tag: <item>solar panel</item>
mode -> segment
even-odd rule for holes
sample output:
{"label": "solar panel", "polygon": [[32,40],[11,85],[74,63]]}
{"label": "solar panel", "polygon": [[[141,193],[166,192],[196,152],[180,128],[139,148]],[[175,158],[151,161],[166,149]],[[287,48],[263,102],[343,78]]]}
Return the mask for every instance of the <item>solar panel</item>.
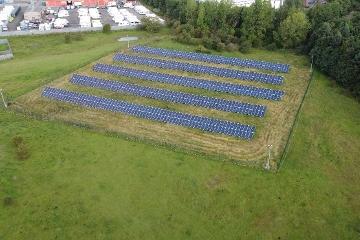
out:
{"label": "solar panel", "polygon": [[232,57],[226,57],[224,56],[207,54],[191,52],[187,52],[175,50],[159,48],[155,48],[146,46],[141,46],[139,45],[132,48],[133,52],[143,53],[168,57],[177,58],[187,59],[197,61],[213,63],[220,64],[224,64],[236,66],[254,68],[259,69],[270,70],[276,72],[281,72],[288,73],[291,65],[285,64],[277,63],[262,61],[247,59],[243,59]]}
{"label": "solar panel", "polygon": [[255,127],[234,122],[206,117],[182,113],[149,106],[131,103],[124,101],[120,101],[102,97],[74,92],[61,89],[47,87],[42,91],[42,96],[54,100],[70,103],[77,105],[116,112],[138,117],[167,123],[187,127],[200,129],[204,131],[218,133],[245,139],[252,139],[255,132]]}
{"label": "solar panel", "polygon": [[279,76],[261,73],[243,71],[231,69],[221,68],[201,65],[174,61],[157,59],[146,57],[130,55],[119,53],[113,57],[113,61],[118,61],[135,64],[144,65],[161,68],[168,69],[180,70],[190,72],[205,74],[215,75],[215,76],[231,78],[236,79],[240,79],[259,82],[279,85],[283,83],[283,77]]}
{"label": "solar panel", "polygon": [[107,73],[116,75],[147,80],[189,87],[204,89],[213,91],[224,92],[239,95],[249,96],[259,98],[271,100],[280,100],[284,94],[284,92],[280,90],[276,90],[236,84],[220,82],[187,77],[173,75],[148,71],[140,70],[118,66],[97,63],[93,66],[93,70],[99,72]]}
{"label": "solar panel", "polygon": [[109,90],[116,92],[126,93],[138,96],[156,99],[171,102],[184,104],[197,106],[230,112],[243,114],[260,117],[264,116],[266,109],[266,107],[262,105],[258,105],[228,100],[185,93],[156,88],[147,87],[134,84],[126,83],[115,81],[106,80],[98,78],[75,74],[70,79],[71,83],[79,85]]}

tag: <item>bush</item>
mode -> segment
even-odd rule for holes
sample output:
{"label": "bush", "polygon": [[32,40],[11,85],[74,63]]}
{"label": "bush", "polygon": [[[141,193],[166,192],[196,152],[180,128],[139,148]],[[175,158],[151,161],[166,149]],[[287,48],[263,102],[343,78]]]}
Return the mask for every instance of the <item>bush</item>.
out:
{"label": "bush", "polygon": [[30,152],[29,152],[27,147],[22,137],[20,136],[15,136],[14,138],[13,136],[12,142],[16,149],[16,153],[18,160],[25,160],[29,158],[30,156]]}
{"label": "bush", "polygon": [[277,47],[276,43],[270,43],[272,44],[268,44],[266,47],[267,50],[272,51],[276,50],[277,48]]}
{"label": "bush", "polygon": [[230,43],[226,45],[226,50],[230,52],[233,52],[238,50],[238,46],[237,45],[233,43]]}
{"label": "bush", "polygon": [[71,37],[70,33],[66,33],[64,37],[65,41],[66,44],[70,44],[71,42]]}
{"label": "bush", "polygon": [[211,51],[204,47],[205,46],[199,45],[195,50],[196,52],[210,54],[211,52]]}
{"label": "bush", "polygon": [[161,24],[157,19],[146,17],[145,16],[142,20],[141,29],[145,30],[145,31],[154,33],[159,32],[161,28]]}
{"label": "bush", "polygon": [[8,196],[4,198],[3,201],[4,206],[11,206],[14,202],[13,198],[9,196]]}
{"label": "bush", "polygon": [[203,45],[208,49],[212,49],[213,47],[213,40],[212,42],[211,38],[203,38]]}
{"label": "bush", "polygon": [[219,42],[216,43],[215,47],[217,51],[224,51],[226,46],[224,43],[219,41]]}
{"label": "bush", "polygon": [[20,136],[16,136],[12,138],[12,142],[15,147],[17,147],[22,144],[23,144],[24,141],[22,137]]}
{"label": "bush", "polygon": [[25,144],[22,144],[17,147],[16,155],[17,153],[17,158],[20,160],[25,160],[29,158],[30,157],[30,153],[29,153],[28,149]]}
{"label": "bush", "polygon": [[239,50],[243,53],[248,53],[250,50],[252,46],[251,42],[247,40],[243,40],[245,41],[241,41],[239,46]]}
{"label": "bush", "polygon": [[72,36],[73,40],[77,41],[81,41],[84,40],[83,34],[81,33],[73,33]]}
{"label": "bush", "polygon": [[103,27],[103,28],[102,32],[107,34],[111,32],[111,28],[110,24],[105,24]]}

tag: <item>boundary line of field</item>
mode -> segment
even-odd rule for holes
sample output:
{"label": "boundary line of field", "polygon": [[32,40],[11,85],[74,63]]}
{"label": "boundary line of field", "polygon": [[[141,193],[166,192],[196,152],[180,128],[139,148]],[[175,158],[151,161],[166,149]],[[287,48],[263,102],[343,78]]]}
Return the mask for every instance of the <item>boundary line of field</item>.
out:
{"label": "boundary line of field", "polygon": [[19,114],[24,117],[27,117],[31,119],[42,121],[46,121],[64,125],[68,126],[81,128],[100,134],[107,136],[119,138],[124,140],[138,143],[145,144],[155,147],[164,149],[175,152],[187,154],[194,157],[203,157],[210,161],[221,162],[225,164],[231,164],[237,166],[243,166],[252,168],[257,169],[261,168],[262,161],[258,161],[256,160],[252,161],[240,160],[232,158],[222,154],[211,154],[201,151],[193,149],[186,148],[179,145],[155,140],[147,138],[148,137],[137,136],[121,132],[114,131],[108,130],[104,128],[95,126],[90,124],[76,121],[59,119],[55,117],[50,117],[46,115],[37,113],[30,111],[25,110],[20,107],[13,107],[8,111],[14,114]]}
{"label": "boundary line of field", "polygon": [[297,124],[299,117],[301,111],[306,97],[310,88],[311,82],[312,84],[313,78],[314,70],[312,70],[310,75],[309,82],[306,89],[300,104],[295,116],[295,119],[290,130],[287,141],[285,145],[285,147],[280,159],[279,163],[278,161],[276,172],[279,172],[284,162],[289,150],[290,144],[294,134],[294,130]]}
{"label": "boundary line of field", "polygon": [[[34,30],[22,31],[18,31],[0,32],[0,37],[6,37],[21,36],[38,35],[59,34],[64,33],[85,32],[99,32],[103,30],[103,28],[102,27],[98,28],[93,28],[95,27],[89,28],[71,27],[69,28],[57,29],[53,29],[45,31]],[[111,26],[111,30],[113,31],[126,30],[132,30],[138,28],[135,26]]]}
{"label": "boundary line of field", "polygon": [[9,60],[7,59],[12,59],[13,57],[13,55],[11,47],[9,42],[8,39],[0,39],[0,45],[7,45],[8,49],[3,51],[0,51],[0,61]]}

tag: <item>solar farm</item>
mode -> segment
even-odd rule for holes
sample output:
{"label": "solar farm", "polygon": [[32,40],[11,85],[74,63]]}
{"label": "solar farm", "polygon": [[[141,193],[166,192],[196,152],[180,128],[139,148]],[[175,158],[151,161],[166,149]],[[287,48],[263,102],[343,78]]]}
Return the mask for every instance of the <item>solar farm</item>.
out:
{"label": "solar farm", "polygon": [[177,50],[150,45],[137,45],[129,49],[122,49],[89,65],[19,98],[15,105],[18,109],[45,117],[79,125],[85,125],[101,131],[114,133],[131,138],[149,141],[157,145],[171,146],[191,152],[205,154],[223,160],[234,160],[244,164],[258,166],[262,164],[267,157],[267,146],[272,145],[272,164],[275,165],[282,152],[307,84],[308,72],[306,67],[276,62],[199,53],[186,50]]}

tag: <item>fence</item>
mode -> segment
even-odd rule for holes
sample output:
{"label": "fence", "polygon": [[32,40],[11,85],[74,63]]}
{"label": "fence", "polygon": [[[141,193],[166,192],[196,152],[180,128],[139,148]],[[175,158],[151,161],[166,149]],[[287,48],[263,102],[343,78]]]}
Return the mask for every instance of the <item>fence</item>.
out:
{"label": "fence", "polygon": [[0,51],[0,61],[6,60],[8,59],[12,59],[13,57],[12,51],[10,47],[10,45],[7,39],[0,39],[0,45],[7,45],[8,49],[4,51]]}
{"label": "fence", "polygon": [[[33,30],[23,31],[14,31],[4,32],[0,32],[0,37],[20,36],[35,35],[43,35],[61,33],[81,32],[91,32],[102,31],[102,28],[84,28],[76,27],[78,28],[73,27],[73,28],[53,29],[46,31]],[[113,26],[112,25],[111,30],[115,30],[134,29],[137,27],[135,26]]]}
{"label": "fence", "polygon": [[299,117],[299,113],[300,113],[303,106],[304,101],[306,97],[311,84],[313,79],[313,73],[314,71],[312,70],[310,75],[309,82],[306,89],[302,99],[299,107],[296,114],[295,119],[291,128],[289,134],[285,147],[279,162],[278,161],[277,167],[277,171],[280,171],[281,166],[282,166],[284,161],[287,156],[289,149],[290,144],[294,134],[294,128],[296,127]]}

